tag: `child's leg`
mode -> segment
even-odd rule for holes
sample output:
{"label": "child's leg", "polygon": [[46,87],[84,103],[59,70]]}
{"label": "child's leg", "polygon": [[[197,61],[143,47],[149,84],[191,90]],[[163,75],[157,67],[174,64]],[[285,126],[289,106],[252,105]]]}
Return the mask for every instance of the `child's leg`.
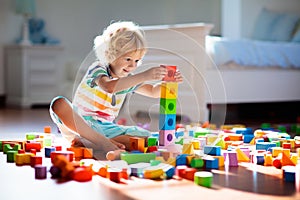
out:
{"label": "child's leg", "polygon": [[[86,124],[84,120],[74,111],[69,103],[63,98],[60,98],[54,101],[52,105],[53,112],[57,115],[64,125],[68,127],[70,129],[78,133],[83,138],[82,143],[87,147],[92,148],[96,150],[100,150],[105,152],[106,154],[108,151],[121,150],[107,138],[103,135],[99,133],[98,133]],[[120,153],[119,151],[116,152]]]}

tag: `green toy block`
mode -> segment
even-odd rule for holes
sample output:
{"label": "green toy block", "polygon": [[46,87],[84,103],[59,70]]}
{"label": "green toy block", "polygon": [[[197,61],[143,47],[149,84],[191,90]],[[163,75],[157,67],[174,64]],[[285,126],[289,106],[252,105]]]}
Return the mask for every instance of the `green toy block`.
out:
{"label": "green toy block", "polygon": [[129,164],[133,164],[137,163],[142,162],[150,163],[151,160],[155,160],[156,156],[156,154],[152,153],[121,153],[121,160],[123,160],[127,162]]}
{"label": "green toy block", "polygon": [[6,152],[7,156],[7,162],[12,163],[16,162],[15,161],[16,154],[18,154],[18,151],[10,150],[12,151],[8,151]]}
{"label": "green toy block", "polygon": [[153,146],[158,146],[159,145],[158,142],[158,138],[154,137],[148,137],[147,142],[148,140],[148,147]]}
{"label": "green toy block", "polygon": [[194,176],[194,183],[198,185],[210,188],[212,186],[213,178],[213,174],[210,172],[202,171],[198,171],[200,172],[196,172]]}
{"label": "green toy block", "polygon": [[201,158],[194,158],[192,159],[190,164],[192,168],[202,168],[204,165],[204,160]]}
{"label": "green toy block", "polygon": [[19,144],[15,144],[12,148],[10,144],[5,144],[3,148],[4,155],[5,154],[9,151],[19,151],[17,150],[21,149],[21,145]]}
{"label": "green toy block", "polygon": [[169,99],[161,98],[160,101],[160,114],[176,114],[176,99]]}

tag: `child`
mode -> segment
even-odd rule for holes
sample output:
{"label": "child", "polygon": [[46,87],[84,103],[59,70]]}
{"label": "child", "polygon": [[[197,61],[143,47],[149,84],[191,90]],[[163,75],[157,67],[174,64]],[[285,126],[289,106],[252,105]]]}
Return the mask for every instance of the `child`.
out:
{"label": "child", "polygon": [[[90,66],[78,87],[75,93],[73,101],[73,105],[76,111],[92,129],[110,139],[117,146],[123,148],[122,143],[129,150],[129,140],[130,136],[146,137],[150,136],[150,132],[136,126],[123,126],[115,124],[114,121],[117,116],[126,96],[127,93],[133,92],[150,97],[156,98],[160,97],[160,84],[153,85],[144,83],[147,81],[159,81],[163,79],[167,73],[166,67],[154,67],[137,74],[132,74],[135,69],[139,66],[146,52],[146,43],[142,29],[137,25],[132,22],[124,21],[122,22],[116,22],[110,25],[104,30],[102,35],[96,37],[94,41],[94,49],[98,60]],[[181,72],[177,71],[174,76],[176,82],[182,82]]]}

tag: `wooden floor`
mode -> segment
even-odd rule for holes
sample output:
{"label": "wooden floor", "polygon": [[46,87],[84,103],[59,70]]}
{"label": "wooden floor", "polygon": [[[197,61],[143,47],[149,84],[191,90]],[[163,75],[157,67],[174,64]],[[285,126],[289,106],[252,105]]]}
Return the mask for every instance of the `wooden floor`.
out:
{"label": "wooden floor", "polygon": [[[60,183],[50,178],[49,174],[47,180],[38,180],[34,179],[34,170],[28,166],[17,167],[14,163],[6,163],[6,156],[0,153],[0,179],[2,183],[0,189],[0,200],[8,199],[12,200],[27,199],[37,200],[44,199],[59,199],[72,198],[72,200],[79,199],[151,199],[234,199],[300,199],[300,193],[299,184],[283,182],[281,170],[278,170],[273,167],[266,167],[250,164],[242,164],[238,167],[234,167],[226,169],[213,170],[214,175],[213,188],[207,188],[196,186],[193,182],[185,180],[171,180],[155,181],[143,179],[133,178],[123,184],[119,184],[111,182],[107,179],[94,175],[92,182],[82,183],[71,181]],[[52,122],[47,108],[37,108],[35,109],[0,109],[0,139],[24,139],[26,132],[42,132],[45,126],[51,126],[54,133],[57,132],[56,126]]]}

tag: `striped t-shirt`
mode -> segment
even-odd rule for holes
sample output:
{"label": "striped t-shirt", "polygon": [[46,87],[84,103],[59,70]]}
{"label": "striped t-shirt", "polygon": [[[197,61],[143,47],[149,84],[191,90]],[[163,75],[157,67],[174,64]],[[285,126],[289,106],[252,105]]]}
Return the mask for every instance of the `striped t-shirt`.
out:
{"label": "striped t-shirt", "polygon": [[121,107],[125,99],[127,93],[129,93],[135,90],[136,86],[130,88],[126,90],[120,91],[113,94],[105,91],[95,83],[96,78],[102,76],[107,76],[113,79],[110,74],[107,66],[101,66],[97,63],[93,63],[88,69],[77,89],[74,96],[73,103],[78,112],[82,116],[92,116],[94,119],[102,121],[107,121],[111,122],[117,117]]}

